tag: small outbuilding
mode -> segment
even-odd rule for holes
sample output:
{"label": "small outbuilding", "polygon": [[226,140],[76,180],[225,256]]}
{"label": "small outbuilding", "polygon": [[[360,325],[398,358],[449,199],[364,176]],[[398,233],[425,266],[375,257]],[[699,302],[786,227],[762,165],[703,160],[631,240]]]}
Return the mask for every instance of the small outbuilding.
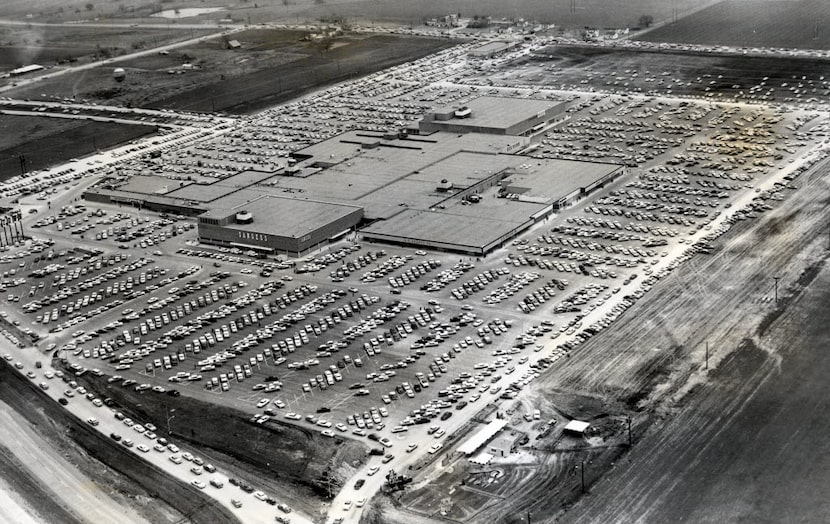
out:
{"label": "small outbuilding", "polygon": [[585,433],[590,424],[587,422],[575,420],[572,420],[565,426],[564,431],[565,433],[577,436],[584,436]]}

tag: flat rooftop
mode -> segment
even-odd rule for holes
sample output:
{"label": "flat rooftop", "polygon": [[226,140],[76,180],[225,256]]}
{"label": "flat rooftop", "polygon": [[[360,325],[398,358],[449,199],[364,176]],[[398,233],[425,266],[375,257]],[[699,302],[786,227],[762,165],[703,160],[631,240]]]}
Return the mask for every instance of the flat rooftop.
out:
{"label": "flat rooftop", "polygon": [[319,201],[288,198],[271,195],[258,195],[252,200],[239,200],[236,195],[231,199],[219,201],[214,209],[206,211],[201,217],[220,217],[244,210],[253,215],[253,222],[249,224],[233,224],[226,226],[232,229],[295,238],[300,238],[326,225],[351,214],[360,209],[359,207]]}
{"label": "flat rooftop", "polygon": [[513,43],[504,41],[493,41],[474,48],[470,51],[478,53],[493,53],[502,51],[508,49],[514,45]]}
{"label": "flat rooftop", "polygon": [[[435,122],[441,124],[461,125],[471,127],[498,129],[507,129],[521,122],[542,116],[550,110],[559,106],[564,106],[565,102],[531,99],[488,96],[483,96],[472,100],[465,105],[471,110],[471,116],[464,118],[453,117],[448,120]],[[452,108],[444,107],[441,111],[448,111]]]}
{"label": "flat rooftop", "polygon": [[405,242],[410,244],[417,243],[460,250],[483,250],[496,239],[509,233],[520,224],[506,221],[499,218],[484,218],[450,214],[425,210],[407,210],[389,219],[375,223],[360,232],[368,234],[374,234],[375,238],[382,240]]}
{"label": "flat rooftop", "polygon": [[174,190],[168,193],[168,196],[199,202],[212,202],[236,191],[254,186],[274,176],[275,172],[269,172],[252,170],[248,170],[222,179],[217,179],[209,184],[190,183]]}
{"label": "flat rooftop", "polygon": [[508,187],[521,188],[527,190],[522,193],[523,197],[540,201],[550,201],[558,199],[570,194],[577,190],[589,187],[622,167],[617,164],[599,163],[554,159],[536,159],[523,157],[524,161],[512,173],[504,182]]}
{"label": "flat rooftop", "polygon": [[165,195],[170,193],[189,183],[186,181],[178,181],[159,176],[149,175],[137,175],[131,177],[124,183],[119,186],[118,190],[131,193]]}

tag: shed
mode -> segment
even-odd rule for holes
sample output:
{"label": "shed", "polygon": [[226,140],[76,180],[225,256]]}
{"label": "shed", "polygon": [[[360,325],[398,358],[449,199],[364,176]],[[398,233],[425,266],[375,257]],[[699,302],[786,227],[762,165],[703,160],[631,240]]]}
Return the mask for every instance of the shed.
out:
{"label": "shed", "polygon": [[575,420],[571,420],[564,428],[564,432],[569,433],[574,435],[583,436],[590,424],[587,422]]}

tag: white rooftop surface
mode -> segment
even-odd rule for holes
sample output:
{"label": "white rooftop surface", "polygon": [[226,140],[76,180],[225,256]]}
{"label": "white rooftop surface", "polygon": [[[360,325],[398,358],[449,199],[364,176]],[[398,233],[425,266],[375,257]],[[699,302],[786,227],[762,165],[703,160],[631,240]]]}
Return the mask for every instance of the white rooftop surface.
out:
{"label": "white rooftop surface", "polygon": [[463,443],[458,449],[458,451],[466,455],[470,455],[480,448],[485,443],[507,425],[507,421],[503,419],[495,419],[480,429]]}
{"label": "white rooftop surface", "polygon": [[582,433],[591,425],[587,422],[575,420],[571,420],[565,427],[563,430],[576,433]]}
{"label": "white rooftop surface", "polygon": [[486,465],[490,463],[494,457],[491,453],[482,452],[475,456],[474,458],[470,459],[470,462],[475,464],[482,465]]}

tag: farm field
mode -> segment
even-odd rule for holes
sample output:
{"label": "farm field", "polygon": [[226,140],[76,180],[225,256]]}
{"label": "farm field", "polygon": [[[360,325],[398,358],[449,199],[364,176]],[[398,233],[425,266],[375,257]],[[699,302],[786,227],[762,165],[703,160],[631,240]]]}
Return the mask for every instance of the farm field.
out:
{"label": "farm field", "polygon": [[[235,35],[243,46],[241,50],[228,50],[219,39],[179,49],[167,55],[146,56],[122,63],[128,75],[122,83],[112,80],[112,69],[107,67],[63,75],[10,91],[10,95],[18,98],[69,97],[97,102],[120,103],[131,106],[199,111],[224,111],[237,114],[254,112],[293,98],[311,90],[336,82],[364,75],[430,54],[450,45],[449,41],[436,39],[385,35],[339,37],[329,44],[301,40],[306,33],[292,31],[270,30],[251,30]],[[191,62],[195,68],[186,70],[181,66]]]}
{"label": "farm field", "polygon": [[774,47],[808,49],[830,49],[830,31],[823,22],[830,19],[830,4],[822,0],[784,1],[732,0],[717,4],[680,19],[677,23],[665,25],[648,32],[637,38],[642,41],[744,47]]}
{"label": "farm field", "polygon": [[[299,11],[299,15],[313,18],[324,16],[336,16],[354,19],[366,19],[402,23],[421,23],[422,19],[458,13],[465,17],[477,15],[497,18],[522,18],[569,27],[635,27],[641,15],[650,15],[657,21],[671,17],[675,4],[666,0],[581,0],[573,11],[569,0],[522,0],[507,2],[500,0],[452,0],[448,1],[434,0],[411,2],[396,0],[381,2],[360,0],[354,1],[327,2],[323,4],[305,2],[310,6]],[[710,0],[690,0],[684,2],[684,8],[688,9],[707,4]]]}
{"label": "farm field", "polygon": [[572,46],[550,46],[531,56],[507,64],[494,71],[489,71],[478,80],[496,85],[519,81],[526,84],[560,87],[564,89],[590,89],[648,94],[704,97],[716,100],[745,100],[788,101],[815,99],[825,99],[830,93],[830,88],[823,73],[824,62],[816,58],[748,57],[675,51],[669,52],[637,52],[615,49]]}
{"label": "farm field", "polygon": [[209,33],[216,30],[198,29],[176,30],[175,25],[168,29],[119,27],[121,28],[69,26],[0,26],[0,72],[35,63],[48,67],[71,61],[88,62],[94,57],[115,56],[150,47],[162,45]]}
{"label": "farm field", "polygon": [[224,78],[210,84],[155,101],[148,107],[197,111],[219,110],[239,114],[255,112],[299,96],[309,91],[337,82],[370,74],[374,72],[425,56],[448,46],[449,42],[436,39],[389,36],[372,36],[358,39],[345,38],[336,40],[340,45],[327,50],[319,45],[306,43],[299,52],[293,48],[296,44],[292,42],[286,57],[283,50],[271,51],[275,44],[269,40],[260,41],[256,46],[281,55],[276,58],[277,62],[267,67],[258,64],[253,71],[245,72],[231,78],[226,74]]}
{"label": "farm field", "polygon": [[[366,0],[298,0],[232,4],[222,0],[188,1],[175,4],[178,9],[220,7],[224,10],[179,19],[183,23],[215,22],[227,18],[251,24],[278,21],[289,23],[317,22],[322,18],[344,18],[358,22],[371,20],[385,23],[420,24],[423,19],[457,13],[470,17],[477,14],[483,16],[532,19],[562,27],[635,27],[641,15],[650,15],[657,21],[671,18],[677,3],[673,0],[580,0],[572,10],[570,0],[517,0],[509,2],[498,0],[464,0],[407,2],[402,0],[385,0],[381,2]],[[38,0],[31,2],[13,0],[3,7],[8,16],[21,18],[29,13],[33,15],[32,20],[40,22],[57,22],[73,20],[87,21],[93,18],[163,23],[166,19],[149,16],[160,9],[159,3],[139,2],[128,7],[119,3],[93,2],[91,10],[86,9],[86,0]],[[693,9],[713,2],[713,0],[684,0],[682,9]]]}
{"label": "farm field", "polygon": [[25,157],[27,171],[39,170],[93,152],[97,149],[105,149],[154,132],[156,128],[151,126],[131,125],[103,122],[90,122],[75,120],[65,120],[43,117],[0,115],[0,166],[0,181],[20,174],[19,154]]}

